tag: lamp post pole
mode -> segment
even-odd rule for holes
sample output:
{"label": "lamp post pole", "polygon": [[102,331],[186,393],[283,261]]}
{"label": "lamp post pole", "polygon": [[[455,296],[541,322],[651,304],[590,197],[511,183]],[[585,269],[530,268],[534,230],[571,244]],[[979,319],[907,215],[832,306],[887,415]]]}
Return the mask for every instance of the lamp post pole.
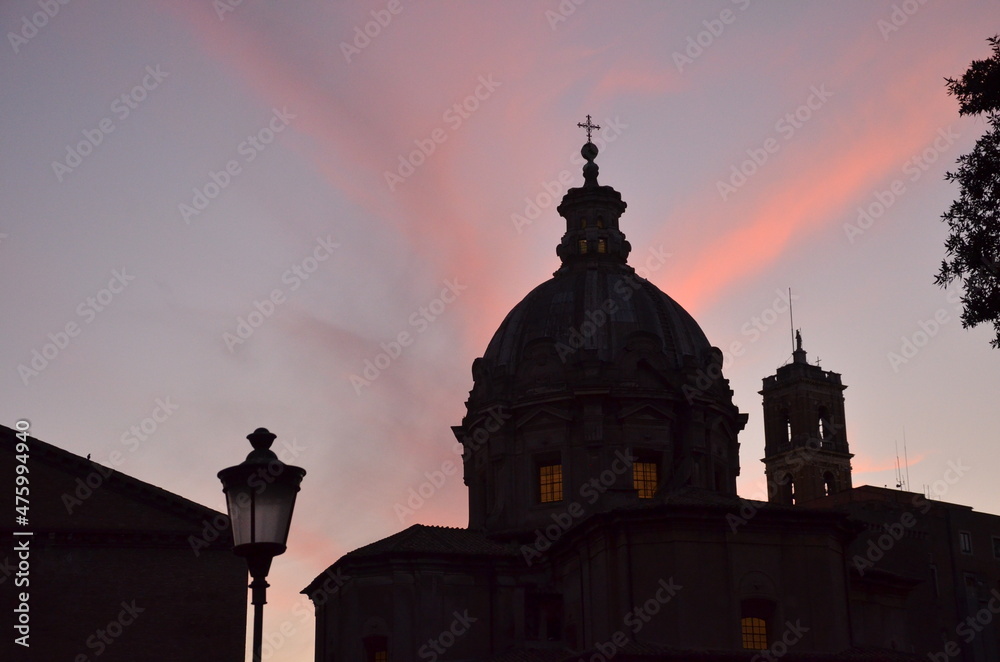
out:
{"label": "lamp post pole", "polygon": [[234,553],[246,558],[250,576],[251,602],[254,606],[253,662],[261,662],[263,606],[266,602],[267,577],[273,557],[285,552],[293,509],[300,483],[305,473],[304,469],[284,464],[270,448],[276,436],[264,428],[259,428],[247,437],[254,449],[241,464],[221,470],[218,475],[223,485],[234,538]]}
{"label": "lamp post pole", "polygon": [[254,606],[253,657],[253,662],[261,662],[262,656],[262,631],[263,607],[266,602],[266,588],[269,586],[264,577],[254,577],[249,587],[252,592],[252,597],[251,601]]}

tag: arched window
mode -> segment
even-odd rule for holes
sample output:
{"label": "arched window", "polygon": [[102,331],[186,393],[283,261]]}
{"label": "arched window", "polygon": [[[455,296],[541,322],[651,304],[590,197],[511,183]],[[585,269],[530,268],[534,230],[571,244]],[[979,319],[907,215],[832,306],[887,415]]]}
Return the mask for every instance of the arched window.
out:
{"label": "arched window", "polygon": [[774,604],[768,600],[759,598],[741,600],[741,613],[740,624],[742,647],[748,650],[762,650],[769,648],[770,640],[769,626],[774,617]]}
{"label": "arched window", "polygon": [[828,471],[823,474],[823,485],[824,495],[828,496],[836,492],[835,478],[832,472]]}
{"label": "arched window", "polygon": [[583,239],[579,239],[579,254],[586,254],[588,250],[587,240]]}
{"label": "arched window", "polygon": [[833,436],[833,431],[830,424],[830,417],[828,409],[825,407],[820,407],[818,411],[818,419],[817,423],[818,431],[818,435],[821,440],[825,440]]}
{"label": "arched window", "polygon": [[794,506],[796,502],[796,493],[795,489],[794,480],[790,479],[788,485],[789,503]]}
{"label": "arched window", "polygon": [[787,409],[786,409],[781,412],[786,442],[791,442],[792,438],[792,430],[791,421],[789,413]]}

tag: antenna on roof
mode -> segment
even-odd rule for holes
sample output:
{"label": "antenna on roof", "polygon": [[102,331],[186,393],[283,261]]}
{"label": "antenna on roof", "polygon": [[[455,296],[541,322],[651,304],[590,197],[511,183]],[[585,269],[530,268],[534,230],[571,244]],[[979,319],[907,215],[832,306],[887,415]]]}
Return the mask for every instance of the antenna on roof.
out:
{"label": "antenna on roof", "polygon": [[903,435],[904,457],[904,465],[905,469],[907,489],[910,481],[908,469],[909,469],[908,457],[906,440],[905,429],[905,424],[903,427]]}
{"label": "antenna on roof", "polygon": [[904,483],[901,470],[899,458],[898,447],[898,441],[894,439],[895,453],[895,464],[896,486],[897,489],[904,489]]}

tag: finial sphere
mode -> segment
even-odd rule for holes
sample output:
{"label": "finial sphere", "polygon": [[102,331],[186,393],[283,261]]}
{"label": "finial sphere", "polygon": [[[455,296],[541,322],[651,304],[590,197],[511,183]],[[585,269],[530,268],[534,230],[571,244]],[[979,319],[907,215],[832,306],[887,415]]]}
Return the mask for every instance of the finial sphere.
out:
{"label": "finial sphere", "polygon": [[581,149],[581,155],[588,161],[593,161],[599,153],[598,147],[591,142],[587,142]]}
{"label": "finial sphere", "polygon": [[268,450],[272,444],[276,437],[276,435],[272,433],[265,428],[257,428],[254,432],[247,436],[247,438],[251,443],[255,450]]}

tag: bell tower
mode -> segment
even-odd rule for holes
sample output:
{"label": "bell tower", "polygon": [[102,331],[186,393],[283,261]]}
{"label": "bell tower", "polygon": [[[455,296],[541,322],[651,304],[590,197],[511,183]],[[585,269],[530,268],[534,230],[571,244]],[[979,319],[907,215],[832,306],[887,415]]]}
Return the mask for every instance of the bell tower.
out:
{"label": "bell tower", "polygon": [[851,461],[845,426],[844,387],[840,375],[808,363],[802,344],[801,332],[796,331],[796,345],[792,362],[778,368],[775,375],[764,378],[762,390],[765,432],[765,471],[767,479],[769,501],[787,505],[800,504],[852,488]]}

